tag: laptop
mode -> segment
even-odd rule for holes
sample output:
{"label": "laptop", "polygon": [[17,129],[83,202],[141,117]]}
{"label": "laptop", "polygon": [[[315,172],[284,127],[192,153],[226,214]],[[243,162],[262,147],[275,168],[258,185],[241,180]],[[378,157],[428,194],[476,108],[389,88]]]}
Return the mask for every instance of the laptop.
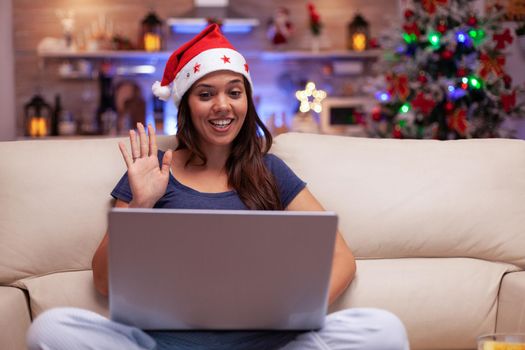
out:
{"label": "laptop", "polygon": [[111,319],[146,330],[309,330],[322,328],[327,310],[328,290],[337,225],[337,214],[330,212],[148,209],[131,209],[113,208],[109,213],[109,306]]}

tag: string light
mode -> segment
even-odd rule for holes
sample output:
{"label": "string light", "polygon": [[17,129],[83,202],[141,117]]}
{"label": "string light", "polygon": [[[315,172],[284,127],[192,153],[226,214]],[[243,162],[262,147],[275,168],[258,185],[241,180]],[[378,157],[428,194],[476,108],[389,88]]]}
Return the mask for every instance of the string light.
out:
{"label": "string light", "polygon": [[408,113],[410,111],[411,107],[409,103],[404,103],[400,108],[400,112],[403,113]]}
{"label": "string light", "polygon": [[440,44],[441,36],[441,34],[437,32],[430,32],[428,36],[428,40],[432,47],[435,48],[439,48]]}

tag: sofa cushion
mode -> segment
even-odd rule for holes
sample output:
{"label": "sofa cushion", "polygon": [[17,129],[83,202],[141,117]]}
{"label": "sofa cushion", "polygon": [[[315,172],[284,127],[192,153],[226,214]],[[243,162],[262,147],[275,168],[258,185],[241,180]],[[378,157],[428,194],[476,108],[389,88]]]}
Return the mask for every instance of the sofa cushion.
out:
{"label": "sofa cushion", "polygon": [[28,278],[17,282],[17,286],[28,290],[32,316],[34,318],[44,311],[54,307],[78,307],[96,312],[104,316],[108,316],[108,303],[107,298],[99,294],[94,287],[91,269],[83,271],[73,271],[60,273],[56,273],[43,276]]}
{"label": "sofa cushion", "polygon": [[356,256],[366,258],[431,257],[471,257],[511,263],[525,268],[525,236],[523,232],[525,223],[525,141],[502,139],[445,141],[427,140],[386,140],[291,133],[280,135],[274,141],[273,152],[284,160],[307,183],[310,189],[326,208],[339,213],[341,230]]}
{"label": "sofa cushion", "polygon": [[26,349],[25,340],[25,335],[29,326],[31,321],[26,298],[23,291],[17,288],[5,286],[0,286],[0,349],[18,350],[22,350]]}
{"label": "sofa cushion", "polygon": [[410,258],[406,259],[383,259],[357,260],[357,275],[350,287],[331,307],[330,312],[349,307],[376,307],[388,310],[397,315],[405,323],[412,349],[464,349],[476,347],[476,337],[483,333],[493,332],[496,319],[498,292],[503,275],[507,272],[516,270],[515,266],[507,264],[488,262],[476,259],[462,258]]}
{"label": "sofa cushion", "polygon": [[[117,145],[119,138],[102,139],[28,141],[0,142],[0,159],[2,159],[2,169],[0,173],[0,202],[2,206],[0,213],[0,284],[8,284],[25,277],[62,271],[90,269],[92,256],[106,229],[107,221],[107,212],[111,204],[110,192],[126,169]],[[174,146],[175,137],[160,137],[159,147],[165,148]]]}
{"label": "sofa cushion", "polygon": [[497,317],[496,330],[499,333],[525,333],[525,271],[508,273],[503,279],[499,295],[498,313]]}

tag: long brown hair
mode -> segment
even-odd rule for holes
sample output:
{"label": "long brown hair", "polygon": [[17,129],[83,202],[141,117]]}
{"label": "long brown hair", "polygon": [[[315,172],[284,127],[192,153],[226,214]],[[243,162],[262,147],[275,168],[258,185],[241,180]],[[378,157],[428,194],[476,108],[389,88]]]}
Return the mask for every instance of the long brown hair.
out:
{"label": "long brown hair", "polygon": [[[233,142],[230,155],[227,160],[226,167],[228,178],[228,183],[237,193],[242,201],[249,209],[266,210],[282,210],[283,208],[274,176],[268,169],[263,160],[263,156],[270,150],[272,143],[272,136],[258,115],[253,102],[251,87],[247,80],[243,78],[247,97],[248,105],[246,117],[239,133]],[[186,166],[193,160],[199,160],[203,166],[207,161],[206,156],[200,148],[198,142],[198,135],[191,119],[191,113],[188,101],[190,91],[187,91],[181,100],[177,116],[178,130],[176,135],[178,139],[177,149],[187,149],[190,154]]]}

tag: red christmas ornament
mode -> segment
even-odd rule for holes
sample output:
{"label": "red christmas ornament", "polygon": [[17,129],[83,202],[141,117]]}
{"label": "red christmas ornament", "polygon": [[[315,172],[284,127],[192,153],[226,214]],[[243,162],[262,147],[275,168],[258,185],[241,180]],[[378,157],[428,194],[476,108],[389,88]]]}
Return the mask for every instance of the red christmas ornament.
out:
{"label": "red christmas ornament", "polygon": [[503,109],[506,113],[509,113],[516,105],[516,90],[513,91],[513,92],[509,94],[501,95],[501,101]]}
{"label": "red christmas ornament", "polygon": [[485,53],[482,53],[480,56],[481,65],[480,74],[482,78],[486,78],[492,71],[496,76],[500,77],[504,74],[503,67],[506,61],[505,56],[501,55],[495,56],[496,57],[491,57]]}
{"label": "red christmas ornament", "polygon": [[497,43],[496,45],[496,49],[501,50],[503,50],[506,46],[506,44],[510,44],[513,42],[513,38],[509,29],[507,27],[503,33],[495,34],[493,36],[493,40]]}
{"label": "red christmas ornament", "polygon": [[477,18],[475,16],[471,16],[467,21],[467,24],[472,27],[473,27],[477,25]]}
{"label": "red christmas ornament", "polygon": [[391,73],[386,76],[387,83],[388,81],[388,86],[387,90],[392,97],[397,95],[401,101],[405,101],[407,98],[410,92],[408,85],[408,79],[407,75],[398,75]]}
{"label": "red christmas ornament", "polygon": [[511,76],[510,76],[507,74],[506,73],[503,77],[504,85],[505,83],[505,88],[510,88],[512,84],[512,80]]}
{"label": "red christmas ornament", "polygon": [[453,111],[455,106],[453,105],[455,104],[450,101],[447,101],[445,105],[445,111],[448,112],[448,113]]}
{"label": "red christmas ornament", "polygon": [[372,113],[372,119],[377,122],[381,120],[382,119],[381,108],[378,106],[377,106],[373,108]]}
{"label": "red christmas ornament", "polygon": [[420,83],[424,84],[428,82],[428,78],[427,78],[425,73],[424,72],[420,72],[417,79]]}
{"label": "red christmas ornament", "polygon": [[456,131],[456,132],[462,136],[465,136],[468,125],[466,119],[467,113],[465,109],[457,109],[450,113],[449,113],[447,122],[449,129]]}
{"label": "red christmas ornament", "polygon": [[393,130],[392,132],[392,136],[395,138],[399,139],[403,138],[402,132],[401,131],[401,127],[398,125],[396,125]]}
{"label": "red christmas ornament", "polygon": [[403,26],[404,31],[408,34],[410,35],[413,34],[418,38],[420,37],[421,33],[421,31],[415,22],[411,22],[413,23],[408,23]]}
{"label": "red christmas ornament", "polygon": [[447,30],[448,29],[444,21],[440,21],[440,22],[437,27],[436,30],[442,34],[444,34]]}
{"label": "red christmas ornament", "polygon": [[435,13],[438,5],[439,6],[446,5],[448,2],[448,0],[423,0],[422,2],[424,10],[431,14],[431,15]]}
{"label": "red christmas ornament", "polygon": [[441,57],[446,60],[449,60],[453,58],[453,54],[455,54],[451,51],[449,50],[445,50],[441,53]]}
{"label": "red christmas ornament", "polygon": [[430,114],[434,108],[435,107],[435,103],[434,99],[430,98],[427,98],[426,94],[422,93],[424,92],[419,92],[416,96],[412,101],[412,106],[416,109],[420,111],[426,116]]}
{"label": "red christmas ornament", "polygon": [[369,44],[370,48],[375,49],[380,47],[379,42],[377,38],[372,38],[369,40]]}
{"label": "red christmas ornament", "polygon": [[415,15],[414,11],[410,9],[406,9],[408,10],[405,10],[404,15],[405,19],[407,19],[407,20],[411,18]]}
{"label": "red christmas ornament", "polygon": [[459,68],[457,71],[456,75],[459,77],[463,77],[466,76],[467,72],[465,68]]}

